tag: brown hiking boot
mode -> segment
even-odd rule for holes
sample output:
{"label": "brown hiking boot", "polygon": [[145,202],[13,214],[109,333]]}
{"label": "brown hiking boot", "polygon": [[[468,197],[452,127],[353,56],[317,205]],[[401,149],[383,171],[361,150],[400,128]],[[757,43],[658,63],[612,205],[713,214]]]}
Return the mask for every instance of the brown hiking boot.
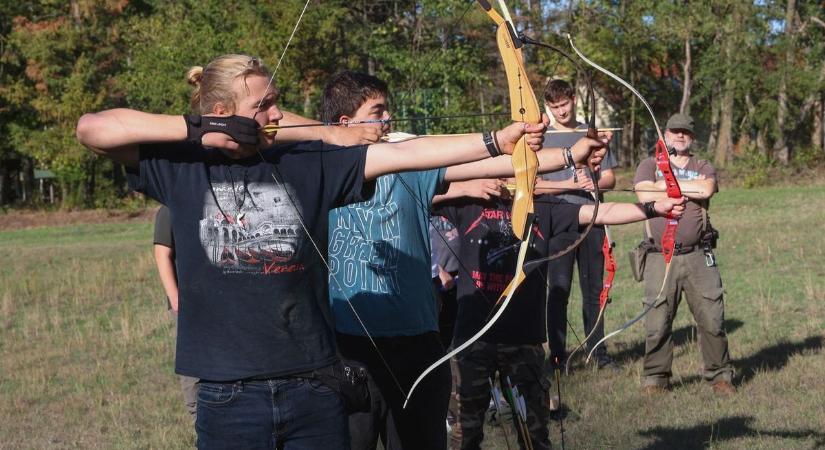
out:
{"label": "brown hiking boot", "polygon": [[668,389],[666,385],[650,384],[651,385],[646,385],[642,387],[642,393],[647,396],[653,396],[662,394],[666,393]]}
{"label": "brown hiking boot", "polygon": [[736,393],[736,389],[728,380],[722,380],[715,383],[711,386],[714,392],[717,396],[724,397],[728,397],[733,395]]}

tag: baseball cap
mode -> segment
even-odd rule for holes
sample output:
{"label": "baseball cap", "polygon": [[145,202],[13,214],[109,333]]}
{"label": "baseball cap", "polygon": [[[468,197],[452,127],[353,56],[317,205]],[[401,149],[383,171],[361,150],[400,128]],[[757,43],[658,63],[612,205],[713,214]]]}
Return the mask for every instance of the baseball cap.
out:
{"label": "baseball cap", "polygon": [[694,134],[694,121],[692,117],[686,114],[676,113],[671,116],[667,121],[666,128],[672,130],[676,129],[689,131],[691,134]]}

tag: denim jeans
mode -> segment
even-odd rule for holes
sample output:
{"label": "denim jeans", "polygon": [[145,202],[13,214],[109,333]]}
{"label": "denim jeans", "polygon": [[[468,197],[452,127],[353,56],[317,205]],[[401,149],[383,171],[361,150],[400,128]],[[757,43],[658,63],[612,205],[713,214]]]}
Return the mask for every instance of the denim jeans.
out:
{"label": "denim jeans", "polygon": [[285,378],[256,381],[243,381],[223,383],[203,382],[199,383],[196,427],[199,449],[282,449],[287,450],[350,449],[347,418],[342,401],[337,393],[324,384],[314,379],[298,378]]}

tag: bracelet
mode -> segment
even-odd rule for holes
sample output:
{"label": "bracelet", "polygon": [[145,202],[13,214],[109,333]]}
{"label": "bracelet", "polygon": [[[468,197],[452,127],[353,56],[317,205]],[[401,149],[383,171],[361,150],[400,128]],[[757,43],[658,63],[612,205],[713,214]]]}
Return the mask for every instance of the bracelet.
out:
{"label": "bracelet", "polygon": [[493,130],[491,133],[492,134],[493,144],[495,147],[498,155],[504,154],[503,153],[497,139],[497,131]]}
{"label": "bracelet", "polygon": [[565,165],[564,167],[567,168],[574,167],[574,160],[572,156],[571,148],[569,147],[564,147],[563,152],[563,154]]}
{"label": "bracelet", "polygon": [[490,132],[483,132],[482,135],[483,141],[486,148],[491,157],[498,157],[501,153],[495,145],[495,141]]}
{"label": "bracelet", "polygon": [[645,215],[647,219],[651,219],[657,217],[658,215],[654,207],[655,203],[654,201],[650,201],[648,202],[642,203],[642,207],[644,211]]}

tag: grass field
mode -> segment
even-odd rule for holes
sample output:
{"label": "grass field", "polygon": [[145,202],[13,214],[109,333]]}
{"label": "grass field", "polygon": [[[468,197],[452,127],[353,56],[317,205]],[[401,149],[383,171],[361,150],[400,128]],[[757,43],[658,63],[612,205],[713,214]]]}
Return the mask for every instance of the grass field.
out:
{"label": "grass field", "polygon": [[[643,331],[640,323],[609,342],[609,351],[621,362],[620,373],[597,372],[576,363],[569,376],[562,376],[566,449],[642,448],[647,449],[802,449],[825,448],[825,385],[819,379],[825,371],[825,283],[823,219],[825,186],[725,191],[714,199],[711,219],[722,234],[718,257],[726,290],[727,326],[739,393],[731,399],[716,399],[698,376],[701,366],[691,318],[684,302],[676,319],[675,384],[673,391],[652,400],[639,395]],[[151,223],[111,223],[1,231],[0,237],[0,448],[187,448],[195,440],[172,369],[174,332],[151,258]],[[619,267],[612,303],[605,316],[610,331],[641,310],[641,286],[631,280],[625,253],[639,241],[641,226],[614,227]],[[489,429],[485,448],[505,448],[499,428]],[[578,296],[573,296],[569,317],[581,339]],[[553,445],[560,448],[559,423],[550,424]]]}

